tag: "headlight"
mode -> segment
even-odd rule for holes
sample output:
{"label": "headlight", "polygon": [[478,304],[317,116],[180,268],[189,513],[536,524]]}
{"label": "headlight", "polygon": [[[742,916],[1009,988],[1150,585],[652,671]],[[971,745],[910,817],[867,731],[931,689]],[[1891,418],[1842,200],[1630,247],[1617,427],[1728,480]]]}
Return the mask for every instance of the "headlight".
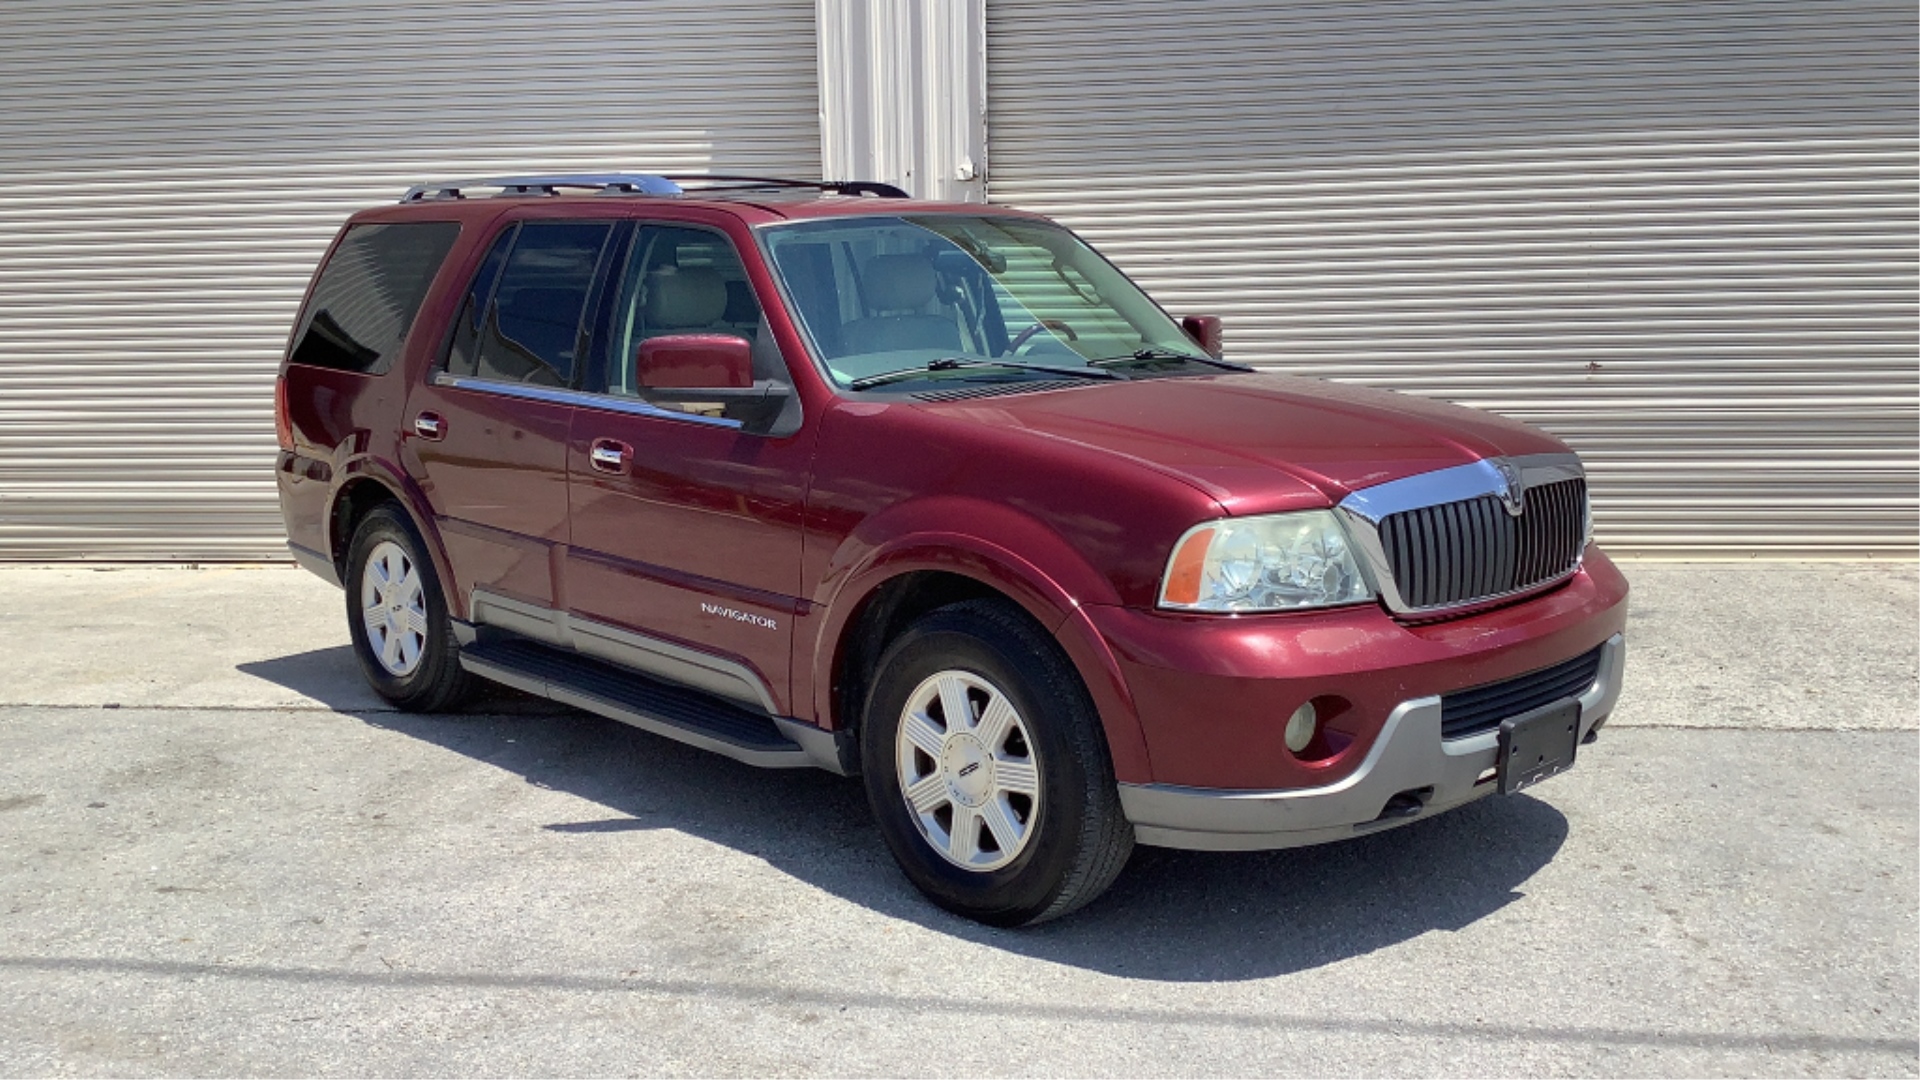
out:
{"label": "headlight", "polygon": [[1164,609],[1209,612],[1258,612],[1320,607],[1366,601],[1375,595],[1361,574],[1343,527],[1331,511],[1320,510],[1237,519],[1221,519],[1200,525],[1186,533],[1176,545],[1163,579],[1159,602]]}

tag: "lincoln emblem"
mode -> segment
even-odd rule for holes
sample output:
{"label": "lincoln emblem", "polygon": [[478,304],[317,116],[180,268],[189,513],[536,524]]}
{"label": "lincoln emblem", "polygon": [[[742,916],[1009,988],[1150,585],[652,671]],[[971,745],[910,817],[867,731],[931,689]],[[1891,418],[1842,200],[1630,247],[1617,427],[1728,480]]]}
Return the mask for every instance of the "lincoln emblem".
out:
{"label": "lincoln emblem", "polygon": [[1501,485],[1496,493],[1509,516],[1518,517],[1524,510],[1524,483],[1517,469],[1506,459],[1494,459],[1492,463],[1500,477]]}

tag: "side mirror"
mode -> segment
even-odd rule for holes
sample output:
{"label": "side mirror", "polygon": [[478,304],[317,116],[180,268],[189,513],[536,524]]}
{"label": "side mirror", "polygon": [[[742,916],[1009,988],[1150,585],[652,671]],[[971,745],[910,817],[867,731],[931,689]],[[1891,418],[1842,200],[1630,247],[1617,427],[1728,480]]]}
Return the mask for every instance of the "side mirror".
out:
{"label": "side mirror", "polygon": [[1219,360],[1223,355],[1223,339],[1221,318],[1215,316],[1197,315],[1189,315],[1181,319],[1181,328],[1209,356]]}
{"label": "side mirror", "polygon": [[641,343],[636,354],[636,380],[639,386],[649,389],[744,389],[753,386],[751,347],[748,341],[737,336],[717,334],[686,334],[653,337]]}
{"label": "side mirror", "polygon": [[721,416],[738,421],[747,432],[785,437],[799,430],[799,403],[790,384],[775,380],[754,380],[752,346],[743,337],[721,334],[660,335],[642,342],[635,355],[635,379],[644,397],[655,401],[684,403],[696,407],[717,407]]}

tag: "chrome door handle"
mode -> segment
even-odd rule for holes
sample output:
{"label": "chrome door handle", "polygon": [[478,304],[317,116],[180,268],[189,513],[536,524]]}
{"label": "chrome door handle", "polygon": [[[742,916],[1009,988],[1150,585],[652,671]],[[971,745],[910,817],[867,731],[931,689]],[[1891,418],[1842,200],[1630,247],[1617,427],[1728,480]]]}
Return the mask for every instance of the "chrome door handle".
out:
{"label": "chrome door handle", "polygon": [[601,439],[593,441],[589,456],[591,467],[597,471],[614,474],[626,473],[631,448],[613,440]]}
{"label": "chrome door handle", "polygon": [[439,440],[444,436],[445,426],[443,419],[434,413],[423,413],[414,420],[414,429],[420,437],[431,440]]}

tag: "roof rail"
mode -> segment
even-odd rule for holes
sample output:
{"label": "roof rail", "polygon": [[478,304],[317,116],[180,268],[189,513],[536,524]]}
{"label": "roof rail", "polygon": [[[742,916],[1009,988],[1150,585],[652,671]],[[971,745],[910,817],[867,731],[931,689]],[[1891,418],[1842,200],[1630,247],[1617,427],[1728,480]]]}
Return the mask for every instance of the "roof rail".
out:
{"label": "roof rail", "polygon": [[708,191],[805,188],[835,194],[861,196],[870,195],[885,198],[911,198],[909,194],[897,186],[881,182],[860,180],[834,181],[813,181],[783,178],[718,174],[667,174],[662,178],[682,185],[699,184],[699,190]]}
{"label": "roof rail", "polygon": [[730,175],[696,174],[584,173],[526,175],[442,181],[411,186],[401,198],[401,203],[466,198],[469,188],[497,188],[502,196],[553,195],[563,188],[594,190],[604,194],[634,194],[673,197],[690,192],[717,192],[804,188],[842,195],[908,198],[908,193],[894,185],[871,181],[810,181],[781,178]]}
{"label": "roof rail", "polygon": [[602,173],[598,174],[547,174],[443,181],[413,186],[402,197],[401,202],[464,198],[467,188],[500,188],[502,195],[553,195],[558,188],[577,188],[613,192],[668,196],[681,194],[681,187],[664,177],[650,174]]}

